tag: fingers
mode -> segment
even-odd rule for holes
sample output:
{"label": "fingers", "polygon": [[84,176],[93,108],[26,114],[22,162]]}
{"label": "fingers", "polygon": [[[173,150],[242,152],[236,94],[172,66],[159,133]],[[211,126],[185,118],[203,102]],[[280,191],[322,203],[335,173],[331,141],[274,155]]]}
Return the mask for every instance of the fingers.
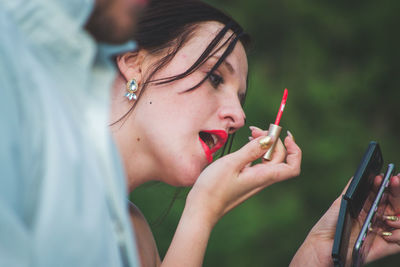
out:
{"label": "fingers", "polygon": [[392,177],[390,183],[390,187],[391,195],[395,197],[399,197],[400,195],[400,173]]}
{"label": "fingers", "polygon": [[376,176],[374,180],[373,186],[371,190],[376,193],[377,193],[379,189],[382,182],[383,178],[384,175],[382,174],[380,174]]}
{"label": "fingers", "polygon": [[257,184],[261,186],[267,185],[293,177],[300,175],[301,155],[301,150],[294,141],[292,137],[289,136],[285,138],[285,143],[287,147],[287,151],[286,162],[272,162],[265,164],[262,163],[254,165],[250,168],[246,169],[245,175],[248,179],[257,180]]}
{"label": "fingers", "polygon": [[400,176],[399,174],[397,175],[392,177],[390,181],[389,188],[389,201],[395,213],[396,214],[400,214]]}
{"label": "fingers", "polygon": [[[286,150],[282,142],[279,138],[279,136],[268,136],[268,131],[265,131],[259,128],[254,126],[250,126],[251,133],[251,137],[249,137],[249,140],[260,137],[260,136],[264,136],[264,137],[261,141],[261,142],[266,141],[270,141],[269,138],[272,138],[272,142],[269,143],[271,146],[273,142],[277,142],[272,153],[272,155],[271,160],[267,161],[263,159],[264,162],[271,162],[275,163],[277,162],[281,162],[285,159],[286,155]],[[268,148],[270,147],[265,147]]]}
{"label": "fingers", "polygon": [[284,140],[287,152],[286,161],[288,165],[292,168],[297,170],[298,174],[296,175],[300,174],[300,168],[301,164],[302,152],[298,145],[296,144],[292,135],[290,134]]}
{"label": "fingers", "polygon": [[[260,146],[259,142],[262,138],[266,136],[268,132],[256,127],[252,126],[249,127],[252,132],[252,139],[249,143],[244,146],[239,150],[229,155],[230,156],[228,160],[235,162],[240,170],[247,166],[252,162],[262,157],[269,148],[266,146]],[[286,162],[288,166],[296,171],[294,171],[297,176],[300,172],[301,156],[301,151],[295,142],[293,136],[288,132],[288,136],[284,139],[285,147],[280,139],[277,142],[273,156],[272,160],[268,163],[282,163],[286,158]],[[286,152],[285,146],[286,146],[287,150]]]}
{"label": "fingers", "polygon": [[259,128],[254,126],[250,126],[249,128],[251,131],[251,136],[254,138],[256,138],[260,136],[266,136],[268,133],[268,131],[265,131]]}
{"label": "fingers", "polygon": [[399,215],[395,215],[387,214],[389,215],[384,215],[383,217],[385,220],[386,224],[390,227],[395,228],[399,228],[400,230],[400,220]]}
{"label": "fingers", "polygon": [[285,138],[284,143],[285,141],[286,150],[281,142],[277,144],[276,149],[273,155],[271,162],[276,164],[276,176],[278,180],[286,179],[286,178],[298,176],[300,174],[302,153],[301,150],[295,142],[293,136],[290,134]]}
{"label": "fingers", "polygon": [[[273,156],[271,162],[282,162],[285,157],[286,157],[286,150],[281,140],[277,140],[277,142]],[[264,136],[268,135],[268,131],[260,129],[260,128],[254,126],[250,126],[251,133],[251,137],[248,139],[252,140],[261,136]],[[300,160],[301,158],[301,151],[299,147],[296,144],[292,135],[288,130],[287,132],[288,136],[285,139],[285,144],[286,146],[286,139],[290,139],[292,142],[296,147],[295,149],[300,152]]]}
{"label": "fingers", "polygon": [[275,163],[282,162],[285,160],[287,152],[286,151],[285,147],[282,142],[280,138],[275,142],[277,142],[273,152],[272,154],[272,158],[271,158],[270,162]]}
{"label": "fingers", "polygon": [[386,241],[390,242],[394,242],[400,245],[400,215],[392,214],[387,214],[383,216],[383,218],[387,226],[388,226],[388,229],[381,233],[381,235]]}
{"label": "fingers", "polygon": [[259,136],[251,141],[235,152],[225,157],[227,161],[231,161],[235,163],[238,169],[236,170],[240,170],[242,169],[247,165],[261,157],[268,149],[268,147],[263,146],[258,142],[265,136]]}
{"label": "fingers", "polygon": [[[269,138],[270,138],[274,139],[272,141],[278,137],[268,137],[268,131],[265,131],[259,128],[254,126],[250,126],[249,128],[251,131],[251,136],[249,136],[249,140],[252,141],[252,140],[261,136],[264,136],[263,140],[261,142],[268,140],[269,142]],[[272,143],[269,144],[272,145]]]}
{"label": "fingers", "polygon": [[399,245],[400,245],[400,229],[394,229],[396,230],[382,232],[380,233],[383,239],[385,239],[387,242],[396,243]]}

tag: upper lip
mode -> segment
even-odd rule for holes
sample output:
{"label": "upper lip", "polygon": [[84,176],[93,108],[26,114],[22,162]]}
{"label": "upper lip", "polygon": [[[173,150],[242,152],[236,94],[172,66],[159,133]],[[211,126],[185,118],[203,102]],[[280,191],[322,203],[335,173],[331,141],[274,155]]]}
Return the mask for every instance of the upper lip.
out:
{"label": "upper lip", "polygon": [[[205,150],[206,155],[209,162],[212,162],[212,154],[219,150],[222,146],[226,143],[228,136],[227,132],[224,130],[204,130],[200,132],[200,138],[199,138],[202,143]],[[207,136],[202,136],[202,134],[201,133],[205,133],[210,134],[208,135],[212,137],[212,140],[209,138],[205,140],[201,138],[205,138]]]}

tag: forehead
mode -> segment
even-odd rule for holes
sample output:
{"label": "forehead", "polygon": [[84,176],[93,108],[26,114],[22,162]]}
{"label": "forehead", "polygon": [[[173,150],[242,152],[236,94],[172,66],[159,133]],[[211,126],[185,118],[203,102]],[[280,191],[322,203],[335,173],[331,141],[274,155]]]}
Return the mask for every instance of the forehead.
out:
{"label": "forehead", "polygon": [[[188,42],[182,48],[180,52],[184,54],[185,56],[194,58],[194,60],[198,58],[224,26],[224,25],[218,22],[205,22],[198,25],[194,31],[192,36]],[[241,80],[241,86],[245,91],[246,87],[246,83],[248,68],[247,56],[244,48],[240,41],[236,43],[235,47],[225,60],[233,69],[233,73]],[[229,43],[222,47],[221,47],[229,38],[233,32],[230,29],[221,40],[214,50],[210,54],[214,54],[215,57],[219,57],[223,54],[227,47]]]}
{"label": "forehead", "polygon": [[[205,22],[198,25],[193,32],[192,36],[185,46],[188,46],[193,49],[193,48],[197,49],[199,55],[206,49],[211,42],[222,29],[224,25],[218,22]],[[237,50],[232,52],[236,57],[246,63],[247,68],[247,58],[245,50],[243,46],[239,40],[236,45],[234,50]],[[233,33],[230,29],[223,37],[219,42],[215,49],[210,53],[213,53],[225,43]],[[228,44],[227,44],[214,55],[221,56],[225,50]]]}

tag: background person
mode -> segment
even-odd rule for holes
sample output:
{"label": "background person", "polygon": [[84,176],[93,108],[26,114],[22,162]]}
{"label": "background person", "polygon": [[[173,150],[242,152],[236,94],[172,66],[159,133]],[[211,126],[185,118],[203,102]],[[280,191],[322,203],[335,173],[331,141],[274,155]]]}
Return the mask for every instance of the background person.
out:
{"label": "background person", "polygon": [[136,249],[129,219],[127,214],[125,181],[118,155],[111,140],[108,127],[109,101],[109,89],[115,73],[111,58],[115,53],[135,48],[131,42],[123,46],[106,45],[99,42],[119,44],[127,41],[132,34],[137,14],[142,9],[143,1],[104,0],[93,1],[71,0],[43,1],[39,0],[21,1],[0,0],[0,31],[2,35],[0,43],[0,204],[0,266],[138,266]]}

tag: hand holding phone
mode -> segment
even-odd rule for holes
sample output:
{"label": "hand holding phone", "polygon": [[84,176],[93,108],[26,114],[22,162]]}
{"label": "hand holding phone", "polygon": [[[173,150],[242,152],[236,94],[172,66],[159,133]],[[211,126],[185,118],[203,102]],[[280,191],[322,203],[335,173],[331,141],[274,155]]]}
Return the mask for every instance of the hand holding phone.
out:
{"label": "hand holding phone", "polygon": [[353,220],[358,218],[361,210],[364,206],[366,200],[372,188],[374,179],[379,173],[383,164],[382,154],[379,146],[377,142],[370,142],[369,146],[364,154],[349,186],[342,198],[334,239],[332,250],[332,259],[335,266],[345,266],[349,247],[353,247],[353,244],[349,244],[351,231],[353,224]]}
{"label": "hand holding phone", "polygon": [[388,168],[379,188],[375,198],[368,213],[360,232],[357,238],[353,249],[352,256],[352,266],[358,267],[363,264],[376,235],[380,233],[385,225],[383,215],[388,203],[387,189],[390,181],[390,179],[393,175],[395,168],[394,164],[388,164]]}

